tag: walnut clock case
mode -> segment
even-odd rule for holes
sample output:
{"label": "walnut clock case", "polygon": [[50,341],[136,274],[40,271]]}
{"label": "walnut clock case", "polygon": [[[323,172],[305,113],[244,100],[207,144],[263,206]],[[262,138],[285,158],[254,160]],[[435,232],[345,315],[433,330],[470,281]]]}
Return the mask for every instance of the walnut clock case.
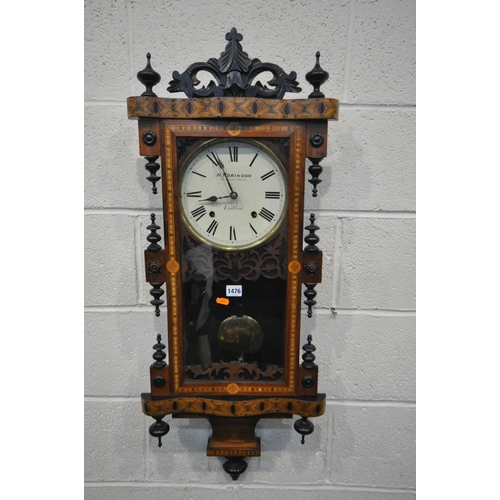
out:
{"label": "walnut clock case", "polygon": [[[320,53],[316,53],[316,65],[305,77],[314,88],[307,99],[283,100],[284,93],[300,91],[295,72],[286,73],[280,66],[249,58],[241,46],[242,35],[234,28],[226,35],[227,46],[218,59],[192,64],[181,74],[174,70],[168,92],[184,92],[188,98],[160,98],[152,91],[162,78],[151,66],[149,53],[146,67],[136,75],[147,90],[139,97],[128,97],[128,117],[138,119],[140,153],[144,158],[154,194],[161,184],[164,245],[153,213],[145,253],[146,280],[151,286],[152,304],[158,317],[166,295],[169,332],[157,332],[150,374],[151,392],[141,395],[143,413],[154,418],[149,434],[157,438],[159,447],[170,426],[163,418],[207,418],[213,430],[207,445],[207,456],[227,457],[223,469],[236,480],[246,468],[245,457],[260,456],[262,447],[254,429],[260,419],[298,417],[293,428],[304,437],[314,430],[310,417],[319,417],[325,412],[325,394],[317,394],[318,373],[311,336],[300,346],[300,315],[302,303],[307,306],[307,316],[311,318],[317,284],[321,282],[322,260],[314,214],[304,221],[304,193],[306,177],[316,197],[322,169],[320,162],[326,156],[328,120],[338,118],[338,100],[325,97],[319,88],[329,77],[319,64]],[[199,71],[209,72],[215,78],[205,87],[196,79]],[[266,86],[256,79],[263,71],[274,75]]]}

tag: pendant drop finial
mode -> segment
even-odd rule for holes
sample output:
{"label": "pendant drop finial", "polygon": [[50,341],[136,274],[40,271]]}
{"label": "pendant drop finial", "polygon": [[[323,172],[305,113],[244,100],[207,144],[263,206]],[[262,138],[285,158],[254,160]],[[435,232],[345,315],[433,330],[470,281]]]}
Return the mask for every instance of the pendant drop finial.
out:
{"label": "pendant drop finial", "polygon": [[152,437],[158,438],[158,447],[162,447],[162,440],[161,442],[162,437],[166,435],[170,431],[170,427],[168,423],[162,420],[163,416],[159,417],[155,417],[155,421],[149,428],[149,432]]}
{"label": "pendant drop finial", "polygon": [[301,417],[301,418],[297,420],[294,424],[294,428],[298,433],[302,435],[301,441],[301,445],[305,443],[305,436],[311,434],[314,430],[314,424],[306,417]]}

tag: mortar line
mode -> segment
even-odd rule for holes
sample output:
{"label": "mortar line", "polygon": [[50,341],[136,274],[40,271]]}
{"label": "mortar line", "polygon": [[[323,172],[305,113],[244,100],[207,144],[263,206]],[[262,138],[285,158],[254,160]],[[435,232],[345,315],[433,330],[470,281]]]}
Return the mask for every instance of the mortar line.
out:
{"label": "mortar line", "polygon": [[[118,99],[115,100],[110,98],[111,99],[99,100],[92,100],[88,99],[84,100],[84,106],[114,106],[118,105],[120,106],[127,107],[127,102],[126,100]],[[130,80],[129,85],[131,85],[132,80]]]}
{"label": "mortar line", "polygon": [[150,216],[150,214],[156,211],[160,211],[161,207],[139,208],[103,207],[105,208],[84,208],[84,215],[127,215],[131,216],[142,215],[146,215]]}
{"label": "mortar line", "polygon": [[[335,313],[342,315],[350,315],[388,317],[412,317],[416,316],[416,310],[378,309],[359,309],[335,308]],[[140,303],[136,305],[92,305],[84,306],[84,312],[95,313],[118,313],[123,312],[153,313],[154,309],[151,305],[144,303]],[[323,315],[332,315],[331,308],[314,308],[314,314]],[[166,306],[160,306],[161,311],[166,310]],[[301,308],[301,311],[305,312],[307,308]]]}
{"label": "mortar line", "polygon": [[151,476],[151,462],[150,458],[151,452],[150,438],[148,425],[146,424],[145,423],[143,430],[144,434],[145,452],[145,458],[146,462],[145,467],[145,481],[149,481],[148,480]]}
{"label": "mortar line", "polygon": [[312,487],[316,490],[329,491],[349,491],[362,492],[385,493],[411,493],[415,492],[415,488],[397,488],[370,486],[338,485],[330,484],[305,483],[293,485],[275,484],[277,483],[241,484],[237,485],[227,484],[226,485],[209,483],[176,483],[154,482],[146,482],[136,481],[132,482],[118,481],[84,481],[85,486],[95,488],[105,487],[120,488],[124,487],[139,488],[150,487],[153,489],[186,488],[218,490],[240,490],[263,489],[303,491],[310,491]]}
{"label": "mortar line", "polygon": [[416,401],[412,401],[410,400],[406,401],[386,400],[353,400],[331,399],[327,398],[326,403],[327,406],[340,406],[363,407],[389,407],[412,408],[416,408]]}
{"label": "mortar line", "polygon": [[[356,316],[367,316],[390,317],[416,317],[416,310],[411,309],[407,310],[387,309],[357,309],[339,308],[335,308],[335,312],[337,315]],[[328,311],[327,309],[318,309],[319,314],[332,314],[332,310]]]}
{"label": "mortar line", "polygon": [[334,430],[334,425],[333,412],[329,412],[328,416],[327,431],[327,446],[325,464],[325,468],[323,478],[325,482],[331,483],[332,474],[333,468],[333,456]]}
{"label": "mortar line", "polygon": [[349,109],[360,110],[362,109],[367,110],[378,110],[397,111],[401,111],[416,110],[416,104],[412,103],[405,104],[387,103],[341,103],[342,109],[349,108]]}
{"label": "mortar line", "polygon": [[128,396],[115,396],[105,395],[101,396],[95,395],[84,395],[84,401],[89,402],[104,402],[102,401],[108,402],[121,403],[135,401],[140,402],[141,400],[140,395]]}
{"label": "mortar line", "polygon": [[[416,212],[407,210],[403,211],[383,211],[379,210],[375,211],[363,210],[348,210],[312,209],[305,208],[309,212],[313,211],[315,215],[336,217],[341,218],[391,218],[412,219],[416,219]],[[153,211],[161,211],[160,207],[141,208],[111,207],[104,207],[100,208],[92,207],[84,208],[84,214],[87,215],[148,215]]]}
{"label": "mortar line", "polygon": [[136,294],[137,292],[136,300],[138,304],[144,295],[144,287],[141,270],[142,266],[142,255],[143,253],[141,241],[141,233],[140,229],[141,223],[139,217],[135,217],[134,224],[135,259],[136,275],[137,282],[136,285]]}
{"label": "mortar line", "polygon": [[404,210],[399,211],[395,210],[389,210],[385,211],[381,210],[374,211],[366,210],[336,210],[320,209],[315,211],[318,215],[327,216],[333,216],[341,218],[357,217],[360,218],[416,218],[416,211]]}
{"label": "mortar line", "polygon": [[127,24],[127,30],[128,52],[128,62],[129,66],[127,74],[128,72],[129,95],[132,95],[132,85],[134,62],[134,31],[133,27],[134,23],[134,13],[132,1],[128,0],[126,2]]}
{"label": "mortar line", "polygon": [[[366,400],[332,399],[327,398],[326,403],[327,406],[349,406],[358,407],[362,406],[379,407],[399,407],[412,408],[416,407],[416,401],[377,400]],[[105,402],[122,403],[134,401],[140,401],[140,395],[127,396],[119,395],[121,396],[105,395],[84,395],[84,402]]]}
{"label": "mortar line", "polygon": [[[416,110],[416,104],[405,104],[387,103],[389,104],[381,103],[354,103],[340,102],[341,109],[364,110],[374,110],[397,111],[412,111]],[[100,99],[98,100],[84,99],[84,106],[122,106],[126,108],[127,104],[126,100],[107,98],[109,99]],[[132,87],[133,79],[133,75],[130,80],[130,84]],[[129,92],[132,94],[133,90]],[[133,62],[129,64],[134,64]]]}
{"label": "mortar line", "polygon": [[356,9],[356,0],[350,0],[348,14],[347,26],[346,41],[346,47],[344,65],[344,79],[343,83],[341,104],[343,107],[343,103],[348,101],[349,97],[349,86],[351,67],[352,46],[353,42],[354,32],[354,21]]}
{"label": "mortar line", "polygon": [[[154,315],[155,307],[148,303],[138,303],[138,305],[118,306],[105,305],[101,306],[84,306],[84,313],[132,313],[149,314]],[[166,305],[161,305],[160,310],[162,315],[167,314],[167,310]]]}
{"label": "mortar line", "polygon": [[332,307],[337,308],[341,285],[341,271],[342,249],[342,234],[343,224],[342,219],[336,218],[335,222],[334,231],[334,242],[333,265],[332,293],[331,298]]}

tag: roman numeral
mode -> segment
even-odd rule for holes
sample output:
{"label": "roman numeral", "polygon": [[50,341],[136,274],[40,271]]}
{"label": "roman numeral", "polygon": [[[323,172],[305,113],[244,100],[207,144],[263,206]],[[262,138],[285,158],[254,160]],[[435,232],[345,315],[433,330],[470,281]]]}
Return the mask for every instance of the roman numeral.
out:
{"label": "roman numeral", "polygon": [[251,167],[256,159],[259,153],[256,153],[249,165]]}
{"label": "roman numeral", "polygon": [[201,191],[193,191],[195,192],[190,192],[185,195],[188,197],[201,197]]}
{"label": "roman numeral", "polygon": [[214,152],[212,152],[212,154],[213,158],[207,154],[207,158],[216,166],[219,166],[219,160],[218,158]]}
{"label": "roman numeral", "polygon": [[207,213],[205,208],[204,206],[200,206],[191,212],[192,217],[196,219],[196,221],[198,221]]}
{"label": "roman numeral", "polygon": [[259,216],[263,217],[265,219],[269,222],[272,220],[275,214],[274,214],[265,208],[263,207],[259,213]]}
{"label": "roman numeral", "polygon": [[262,181],[263,181],[269,178],[274,175],[275,175],[276,172],[273,170],[272,170],[267,173],[261,176]]}
{"label": "roman numeral", "polygon": [[215,220],[213,220],[207,230],[207,232],[213,236],[214,236],[218,227],[219,223]]}
{"label": "roman numeral", "polygon": [[238,147],[236,146],[232,147],[229,147],[230,161],[233,162],[238,162]]}
{"label": "roman numeral", "polygon": [[255,234],[257,234],[257,232],[254,227],[253,227],[251,223],[249,223],[250,227]]}
{"label": "roman numeral", "polygon": [[230,235],[229,237],[230,241],[236,240],[236,236],[235,227],[231,226],[229,231]]}
{"label": "roman numeral", "polygon": [[268,191],[270,192],[265,192],[265,198],[268,199],[279,199],[280,197],[280,192]]}

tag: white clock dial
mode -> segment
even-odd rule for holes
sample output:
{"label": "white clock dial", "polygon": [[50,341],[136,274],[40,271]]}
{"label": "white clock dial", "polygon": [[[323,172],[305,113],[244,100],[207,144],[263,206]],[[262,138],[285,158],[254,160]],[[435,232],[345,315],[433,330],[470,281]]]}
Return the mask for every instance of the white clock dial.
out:
{"label": "white clock dial", "polygon": [[220,249],[246,249],[257,245],[268,239],[282,223],[287,207],[287,183],[285,169],[276,156],[268,149],[257,141],[241,139],[221,139],[209,141],[193,153],[180,175],[179,193],[183,218],[189,228],[198,239]]}

